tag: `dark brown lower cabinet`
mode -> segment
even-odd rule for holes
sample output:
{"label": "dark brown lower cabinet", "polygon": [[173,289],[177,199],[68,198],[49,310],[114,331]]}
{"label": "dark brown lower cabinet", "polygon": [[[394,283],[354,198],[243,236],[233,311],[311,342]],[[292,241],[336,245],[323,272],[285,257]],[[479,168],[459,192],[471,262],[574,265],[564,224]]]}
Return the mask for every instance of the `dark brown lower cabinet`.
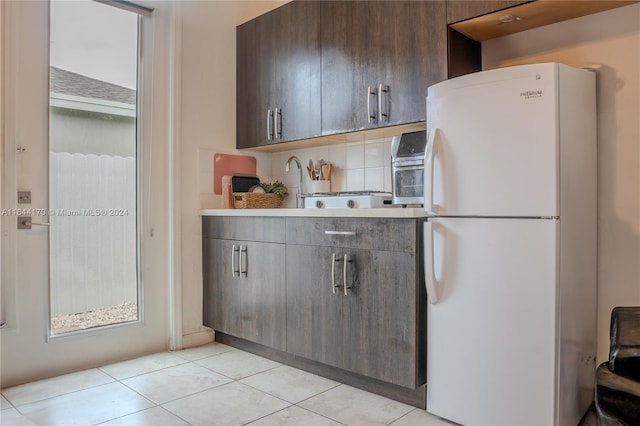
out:
{"label": "dark brown lower cabinet", "polygon": [[411,253],[330,247],[287,245],[287,352],[382,381],[413,389],[425,383],[425,346],[419,300],[416,253]]}
{"label": "dark brown lower cabinet", "polygon": [[216,340],[358,387],[423,408],[425,404],[426,356],[426,297],[420,255],[421,219],[275,217],[204,217],[203,222],[204,324],[216,330]]}
{"label": "dark brown lower cabinet", "polygon": [[222,239],[203,238],[204,289],[203,323],[215,330],[283,351],[286,349],[286,293],[284,272],[285,266],[285,244],[248,241],[238,241]]}

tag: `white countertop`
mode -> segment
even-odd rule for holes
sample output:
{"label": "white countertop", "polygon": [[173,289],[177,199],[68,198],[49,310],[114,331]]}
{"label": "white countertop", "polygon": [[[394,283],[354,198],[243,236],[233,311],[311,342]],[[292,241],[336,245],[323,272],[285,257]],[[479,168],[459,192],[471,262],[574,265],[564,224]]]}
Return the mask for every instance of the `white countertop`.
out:
{"label": "white countertop", "polygon": [[383,207],[385,208],[375,208],[345,209],[341,208],[321,209],[299,209],[291,208],[269,209],[204,209],[199,211],[200,216],[252,216],[257,217],[261,216],[292,217],[351,217],[374,218],[419,218],[427,216],[425,210],[420,208]]}

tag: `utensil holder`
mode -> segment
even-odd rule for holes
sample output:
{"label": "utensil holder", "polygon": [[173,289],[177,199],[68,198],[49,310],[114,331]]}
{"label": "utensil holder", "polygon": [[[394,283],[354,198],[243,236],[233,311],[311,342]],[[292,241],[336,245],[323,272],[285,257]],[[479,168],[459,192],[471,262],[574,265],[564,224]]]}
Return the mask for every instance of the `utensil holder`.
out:
{"label": "utensil holder", "polygon": [[314,180],[309,182],[308,189],[308,193],[312,194],[316,193],[320,193],[331,192],[331,184],[330,186],[331,181],[329,180]]}

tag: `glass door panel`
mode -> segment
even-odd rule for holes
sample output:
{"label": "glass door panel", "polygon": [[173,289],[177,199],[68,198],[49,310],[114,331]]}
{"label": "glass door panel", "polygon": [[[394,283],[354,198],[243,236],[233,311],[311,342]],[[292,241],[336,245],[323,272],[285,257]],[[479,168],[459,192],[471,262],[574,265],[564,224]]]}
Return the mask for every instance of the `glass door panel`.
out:
{"label": "glass door panel", "polygon": [[52,1],[50,12],[49,173],[50,331],[52,335],[102,326],[139,320],[138,302],[137,173],[138,144],[137,119],[139,18],[137,14],[93,1]]}

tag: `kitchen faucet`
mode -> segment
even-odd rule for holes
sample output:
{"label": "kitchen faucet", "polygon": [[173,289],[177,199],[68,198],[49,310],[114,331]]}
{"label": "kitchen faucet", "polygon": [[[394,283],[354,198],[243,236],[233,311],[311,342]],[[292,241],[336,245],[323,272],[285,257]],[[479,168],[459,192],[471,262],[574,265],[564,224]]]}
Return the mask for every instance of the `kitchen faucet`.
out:
{"label": "kitchen faucet", "polygon": [[295,160],[298,170],[298,191],[296,195],[296,208],[304,208],[304,199],[302,196],[303,193],[302,188],[303,183],[302,176],[302,168],[301,164],[299,160],[296,156],[292,156],[287,159],[285,171],[289,173],[291,160]]}

